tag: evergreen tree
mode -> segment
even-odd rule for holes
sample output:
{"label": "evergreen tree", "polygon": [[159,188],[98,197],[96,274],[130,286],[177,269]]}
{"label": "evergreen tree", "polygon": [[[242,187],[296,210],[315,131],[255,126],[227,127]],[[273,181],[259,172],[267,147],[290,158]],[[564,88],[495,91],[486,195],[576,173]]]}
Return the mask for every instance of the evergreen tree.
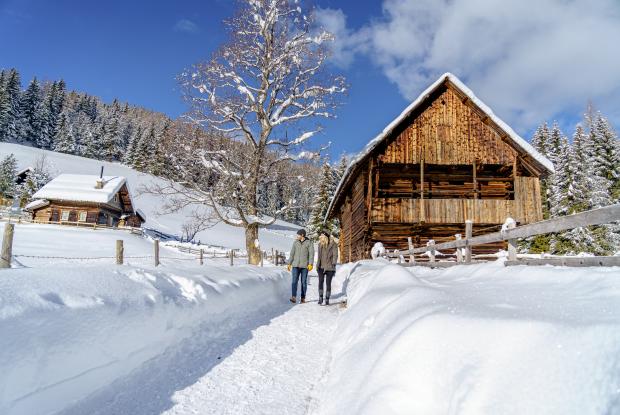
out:
{"label": "evergreen tree", "polygon": [[617,135],[605,117],[601,114],[597,113],[593,127],[592,134],[593,144],[592,165],[597,175],[606,180],[606,184],[608,188],[609,204],[620,200],[620,149]]}
{"label": "evergreen tree", "polygon": [[7,131],[10,118],[10,102],[8,94],[6,90],[6,73],[4,70],[0,72],[0,141],[6,141],[8,137]]}
{"label": "evergreen tree", "polygon": [[324,224],[323,222],[332,199],[335,190],[334,181],[334,173],[332,168],[326,161],[322,168],[322,173],[318,191],[314,200],[313,208],[311,214],[307,227],[309,238],[316,238],[321,230],[326,230],[331,233],[331,232],[335,231],[335,223],[332,221],[328,221]]}
{"label": "evergreen tree", "polygon": [[24,181],[16,190],[16,195],[19,199],[21,204],[24,205],[32,200],[32,195],[51,180],[51,174],[44,156],[35,161],[35,166],[28,172]]}
{"label": "evergreen tree", "polygon": [[60,117],[60,120],[58,126],[57,131],[54,137],[54,151],[66,153],[71,154],[75,154],[77,146],[76,140],[75,136],[73,132],[73,127],[66,112],[63,112]]}
{"label": "evergreen tree", "polygon": [[0,196],[6,199],[13,198],[16,187],[15,180],[17,172],[17,161],[14,155],[10,154],[3,159],[0,163]]}
{"label": "evergreen tree", "polygon": [[38,146],[42,144],[41,139],[46,120],[45,121],[40,85],[35,76],[22,96],[20,107],[19,134],[18,140],[24,142],[28,141]]}
{"label": "evergreen tree", "polygon": [[6,123],[3,130],[0,133],[0,141],[13,140],[17,139],[19,134],[18,124],[20,116],[21,81],[20,76],[16,69],[11,69],[6,76],[5,87],[4,89],[8,102],[6,118]]}
{"label": "evergreen tree", "polygon": [[124,164],[130,166],[134,166],[138,149],[139,144],[143,134],[142,126],[138,125],[138,127],[132,132],[123,160]]}
{"label": "evergreen tree", "polygon": [[548,154],[547,147],[549,140],[549,131],[548,126],[546,122],[538,127],[533,136],[531,140],[531,143],[538,152],[545,156]]}

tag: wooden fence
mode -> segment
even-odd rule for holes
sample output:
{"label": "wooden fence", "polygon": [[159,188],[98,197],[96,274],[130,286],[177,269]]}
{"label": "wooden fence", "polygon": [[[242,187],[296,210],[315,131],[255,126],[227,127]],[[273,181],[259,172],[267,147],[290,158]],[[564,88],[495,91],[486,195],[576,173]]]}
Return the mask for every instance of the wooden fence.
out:
{"label": "wooden fence", "polygon": [[[19,257],[41,259],[75,260],[84,261],[107,260],[120,265],[124,263],[126,259],[138,259],[151,260],[155,266],[160,265],[162,259],[177,261],[196,261],[203,266],[205,258],[229,258],[231,267],[235,264],[235,259],[243,258],[247,258],[247,255],[242,253],[237,249],[233,249],[224,251],[213,249],[197,248],[180,245],[168,244],[165,246],[177,249],[181,252],[193,255],[193,257],[187,258],[182,258],[170,256],[160,256],[160,239],[154,239],[153,244],[153,255],[128,256],[125,254],[124,243],[121,239],[115,241],[115,256],[84,257],[35,255],[17,254],[13,253],[13,244],[15,229],[15,223],[7,223],[4,228],[0,253],[0,268],[10,268],[12,260]],[[263,266],[265,259],[276,265],[281,265],[285,263],[285,259],[284,254],[277,251],[272,250],[270,256],[267,251],[263,251],[260,266]],[[133,233],[134,230],[140,228],[127,228]],[[122,228],[110,228],[113,229],[124,229]]]}
{"label": "wooden fence", "polygon": [[[459,264],[469,264],[479,262],[473,259],[471,247],[479,245],[504,241],[508,241],[508,259],[505,263],[506,266],[519,265],[542,265],[546,264],[572,266],[620,266],[620,256],[606,257],[583,257],[575,258],[565,257],[559,258],[517,259],[517,240],[544,234],[560,232],[580,227],[608,224],[613,222],[620,221],[620,203],[596,209],[516,227],[515,222],[508,223],[507,228],[501,231],[473,237],[471,234],[472,224],[471,220],[466,222],[466,234],[464,239],[461,235],[454,235],[456,240],[436,245],[431,240],[427,246],[414,248],[409,237],[409,249],[401,251],[396,250],[385,255],[391,258],[398,258],[399,263],[409,265],[418,265],[434,267],[444,267]],[[439,250],[455,250],[456,261],[450,262],[439,262],[435,259]],[[416,261],[415,254],[425,254],[429,256],[429,262]],[[409,263],[404,262],[404,255],[409,255]]]}

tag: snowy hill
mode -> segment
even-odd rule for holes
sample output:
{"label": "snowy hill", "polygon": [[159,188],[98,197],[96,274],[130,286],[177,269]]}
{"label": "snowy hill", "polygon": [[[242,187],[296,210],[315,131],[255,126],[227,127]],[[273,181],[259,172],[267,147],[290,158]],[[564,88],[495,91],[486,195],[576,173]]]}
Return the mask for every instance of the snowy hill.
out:
{"label": "snowy hill", "polygon": [[[148,228],[154,228],[167,234],[181,235],[181,227],[186,221],[191,209],[173,214],[159,216],[158,212],[162,205],[162,198],[155,195],[145,194],[139,195],[137,191],[141,186],[150,182],[161,180],[153,176],[139,172],[119,163],[113,163],[39,149],[16,144],[0,142],[0,158],[12,153],[17,157],[19,169],[31,166],[38,157],[45,155],[51,166],[52,173],[54,177],[61,173],[78,174],[99,174],[100,168],[104,166],[104,175],[119,175],[127,178],[129,187],[134,199],[134,205],[146,214],[147,220],[144,226]],[[245,249],[245,236],[242,228],[237,228],[222,224],[218,224],[214,227],[200,232],[195,239],[210,245]],[[293,237],[299,226],[282,221],[277,222],[267,229],[261,229],[260,238],[262,249],[268,250],[275,249],[282,251],[288,251],[292,243]]]}

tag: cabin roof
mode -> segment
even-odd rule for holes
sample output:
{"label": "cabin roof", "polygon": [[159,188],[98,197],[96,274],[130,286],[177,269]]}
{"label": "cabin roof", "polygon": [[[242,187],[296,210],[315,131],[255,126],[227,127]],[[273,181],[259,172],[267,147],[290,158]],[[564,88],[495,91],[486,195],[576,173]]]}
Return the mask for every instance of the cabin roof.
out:
{"label": "cabin roof", "polygon": [[554,167],[550,160],[541,154],[527,141],[521,137],[507,124],[502,120],[483,102],[457,77],[453,74],[448,72],[442,75],[416,98],[404,111],[384,128],[383,131],[374,138],[365,146],[363,150],[353,157],[343,175],[328,209],[325,220],[331,216],[339,194],[350,180],[350,176],[356,169],[372,152],[381,143],[413,112],[425,102],[430,96],[434,92],[441,86],[448,81],[463,94],[506,134],[513,147],[528,155],[544,170],[548,173],[554,173]]}
{"label": "cabin roof", "polygon": [[100,176],[94,175],[61,174],[49,182],[33,195],[34,199],[60,200],[67,201],[102,203],[109,203],[126,183],[126,178],[118,176],[102,176],[103,186],[99,189],[95,187]]}

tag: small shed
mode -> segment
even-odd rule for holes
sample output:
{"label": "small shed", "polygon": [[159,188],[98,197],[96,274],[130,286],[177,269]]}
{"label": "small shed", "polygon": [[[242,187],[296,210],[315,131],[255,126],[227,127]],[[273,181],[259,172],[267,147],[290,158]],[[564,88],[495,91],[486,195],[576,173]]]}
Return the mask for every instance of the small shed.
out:
{"label": "small shed", "polygon": [[34,200],[25,206],[25,210],[32,212],[35,222],[52,223],[96,224],[110,226],[129,226],[140,227],[146,218],[143,213],[134,208],[131,195],[125,177],[67,174],[61,174],[44,186],[32,196]]}
{"label": "small shed", "polygon": [[[370,248],[379,240],[388,249],[407,249],[409,236],[417,247],[424,245],[431,239],[438,243],[454,239],[456,234],[465,234],[465,220],[472,220],[474,234],[497,230],[507,217],[511,217],[521,224],[543,220],[539,179],[553,172],[553,165],[499,118],[454,75],[447,72],[431,85],[355,157],[342,177],[325,218],[338,218],[340,222],[340,248],[342,261],[353,261],[370,257]],[[501,245],[475,247],[476,252],[488,252],[500,249]]]}

